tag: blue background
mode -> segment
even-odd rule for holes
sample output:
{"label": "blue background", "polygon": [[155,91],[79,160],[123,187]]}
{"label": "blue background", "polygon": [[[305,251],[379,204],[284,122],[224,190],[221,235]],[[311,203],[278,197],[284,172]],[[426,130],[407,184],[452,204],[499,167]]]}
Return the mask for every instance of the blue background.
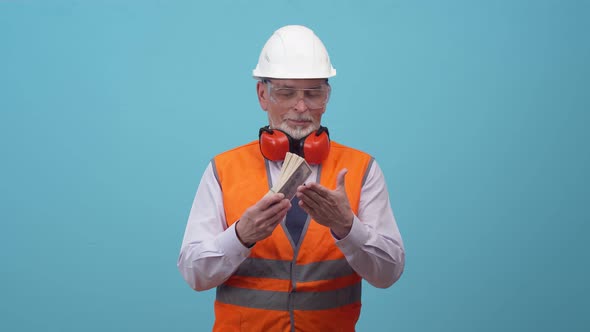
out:
{"label": "blue background", "polygon": [[256,138],[258,128],[266,123],[266,114],[260,110],[251,73],[263,44],[275,29],[287,24],[304,24],[314,29],[326,45],[339,75],[332,80],[333,94],[324,120],[334,139],[373,154],[385,172],[393,206],[407,249],[407,266],[401,281],[385,291],[365,284],[359,331],[589,331],[589,307],[589,206],[590,12],[590,1],[245,1],[54,1],[0,0],[0,331],[208,331],[212,325],[214,292],[195,293],[185,284],[175,266],[190,206],[203,169],[214,154]]}

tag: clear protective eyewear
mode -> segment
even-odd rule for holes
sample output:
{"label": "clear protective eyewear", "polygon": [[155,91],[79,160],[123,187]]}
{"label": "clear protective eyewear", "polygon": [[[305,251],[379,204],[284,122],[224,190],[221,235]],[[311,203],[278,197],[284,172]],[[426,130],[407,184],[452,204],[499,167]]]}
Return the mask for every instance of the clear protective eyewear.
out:
{"label": "clear protective eyewear", "polygon": [[325,107],[328,102],[331,90],[330,85],[326,82],[315,88],[298,88],[275,86],[271,81],[266,81],[271,102],[280,105],[280,106],[290,108],[295,106],[302,99],[309,109],[319,109]]}

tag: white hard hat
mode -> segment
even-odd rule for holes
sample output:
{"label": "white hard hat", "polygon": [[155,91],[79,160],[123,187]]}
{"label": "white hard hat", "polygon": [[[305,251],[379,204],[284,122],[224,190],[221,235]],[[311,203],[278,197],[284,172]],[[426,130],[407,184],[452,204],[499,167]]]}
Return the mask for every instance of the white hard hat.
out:
{"label": "white hard hat", "polygon": [[253,76],[257,79],[266,78],[289,79],[305,79],[328,78],[336,75],[336,70],[332,67],[327,50],[321,40],[308,27],[297,25],[290,25],[281,28],[274,32],[264,46],[260,55],[257,66],[253,71]]}

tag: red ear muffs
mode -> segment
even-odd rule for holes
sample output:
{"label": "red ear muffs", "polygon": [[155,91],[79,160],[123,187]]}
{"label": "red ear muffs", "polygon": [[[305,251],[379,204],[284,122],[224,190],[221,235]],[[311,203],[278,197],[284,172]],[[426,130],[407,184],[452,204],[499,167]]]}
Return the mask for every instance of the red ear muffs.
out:
{"label": "red ear muffs", "polygon": [[324,127],[320,127],[315,133],[312,133],[300,141],[302,153],[302,155],[309,164],[320,164],[328,155],[330,147],[330,143],[328,130]]}
{"label": "red ear muffs", "polygon": [[299,140],[294,139],[284,132],[276,129],[271,129],[267,126],[259,129],[259,144],[261,152],[265,158],[274,161],[280,161],[284,159],[287,152],[295,153],[303,157],[310,164],[319,164],[329,155],[330,144],[329,133],[327,127],[321,127],[315,132]]}
{"label": "red ear muffs", "polygon": [[259,130],[259,144],[261,152],[265,158],[274,161],[280,161],[285,159],[286,153],[290,151],[290,137],[285,133],[279,130],[273,130],[268,127],[264,127]]}

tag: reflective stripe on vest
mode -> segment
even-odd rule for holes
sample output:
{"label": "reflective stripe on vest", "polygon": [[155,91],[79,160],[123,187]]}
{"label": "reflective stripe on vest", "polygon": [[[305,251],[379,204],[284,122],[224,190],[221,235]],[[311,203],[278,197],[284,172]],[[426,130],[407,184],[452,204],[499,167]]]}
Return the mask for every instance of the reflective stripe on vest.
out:
{"label": "reflective stripe on vest", "polygon": [[[325,280],[347,276],[353,274],[354,271],[345,259],[316,262],[303,265],[294,265],[293,275],[296,282],[303,282]],[[291,280],[290,266],[292,261],[273,260],[269,259],[253,258],[250,257],[245,260],[233,275],[240,276]]]}
{"label": "reflective stripe on vest", "polygon": [[360,302],[361,298],[361,283],[359,282],[347,287],[329,291],[315,292],[280,292],[250,289],[222,285],[217,288],[216,297],[217,301],[228,304],[258,309],[275,310],[322,310],[338,308],[346,305]]}

